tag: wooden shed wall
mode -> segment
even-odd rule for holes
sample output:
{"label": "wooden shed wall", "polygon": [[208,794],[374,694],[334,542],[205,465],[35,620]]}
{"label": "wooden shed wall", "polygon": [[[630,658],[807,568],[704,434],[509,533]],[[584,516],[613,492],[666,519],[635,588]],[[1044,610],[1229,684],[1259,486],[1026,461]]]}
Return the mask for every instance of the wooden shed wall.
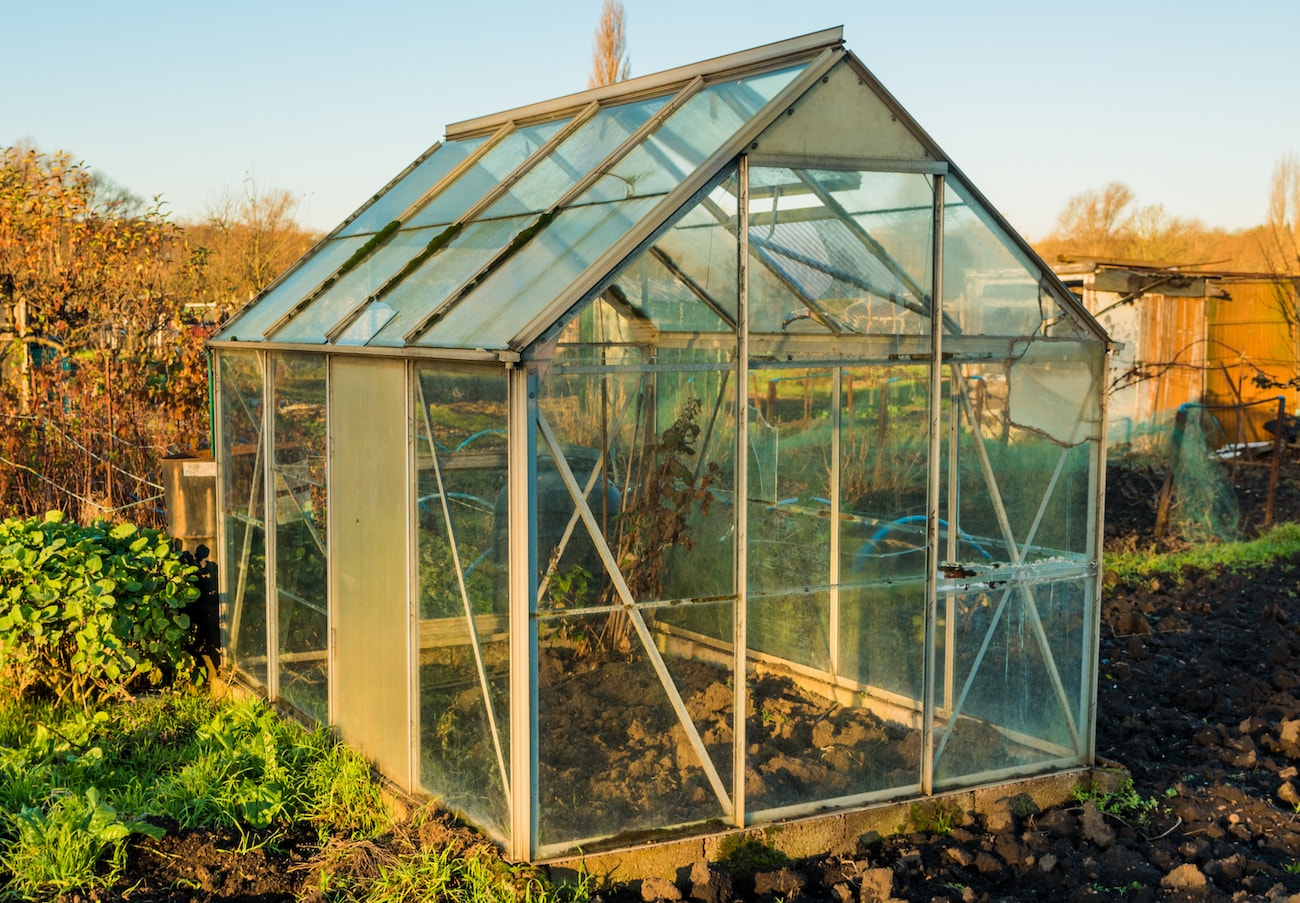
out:
{"label": "wooden shed wall", "polygon": [[1206,332],[1206,299],[1149,295],[1141,300],[1143,321],[1139,337],[1138,360],[1153,366],[1153,377],[1143,385],[1143,408],[1139,416],[1148,420],[1157,421],[1169,417],[1185,402],[1202,400],[1205,392]]}
{"label": "wooden shed wall", "polygon": [[[1285,396],[1288,411],[1296,413],[1300,394],[1295,389],[1260,388],[1251,380],[1259,370],[1281,383],[1295,377],[1300,366],[1300,350],[1297,346],[1297,332],[1282,313],[1277,283],[1261,280],[1252,282],[1237,282],[1226,286],[1231,299],[1208,298],[1206,314],[1209,341],[1206,404],[1227,405]],[[1230,414],[1221,420],[1230,441],[1261,441],[1272,436],[1262,428],[1264,423],[1276,418],[1277,408],[1271,404],[1261,404],[1248,409],[1240,419]]]}

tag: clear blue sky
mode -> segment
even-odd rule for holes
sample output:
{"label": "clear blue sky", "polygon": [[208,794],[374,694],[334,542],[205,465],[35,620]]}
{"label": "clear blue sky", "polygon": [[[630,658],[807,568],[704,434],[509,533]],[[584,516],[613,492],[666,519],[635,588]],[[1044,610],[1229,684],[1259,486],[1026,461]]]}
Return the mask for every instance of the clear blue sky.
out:
{"label": "clear blue sky", "polygon": [[[442,135],[445,124],[584,89],[601,0],[394,0],[384,3],[289,0],[72,0],[56,5],[0,0],[6,79],[0,95],[0,146],[28,140],[47,152],[63,148],[139,195],[162,194],[177,219],[198,219],[215,199],[252,177],[260,188],[285,188],[301,198],[300,220],[323,231],[337,224]],[[1263,222],[1272,167],[1285,153],[1300,153],[1300,7],[1298,0],[1027,2],[933,0],[929,3],[747,0],[625,0],[632,72],[639,75],[842,24],[846,42],[1020,232],[1036,239],[1050,231],[1069,196],[1116,180],[1128,183],[1141,205],[1162,203],[1168,213],[1234,229]]]}

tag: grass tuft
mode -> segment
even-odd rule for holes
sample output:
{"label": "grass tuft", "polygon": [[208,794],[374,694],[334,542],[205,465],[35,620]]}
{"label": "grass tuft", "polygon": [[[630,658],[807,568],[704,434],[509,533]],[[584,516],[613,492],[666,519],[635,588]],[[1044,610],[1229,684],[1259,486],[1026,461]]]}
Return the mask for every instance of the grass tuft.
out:
{"label": "grass tuft", "polygon": [[1183,551],[1165,554],[1148,551],[1106,554],[1106,567],[1124,583],[1132,583],[1157,577],[1167,577],[1180,581],[1185,571],[1191,569],[1206,571],[1244,571],[1300,554],[1300,524],[1286,523],[1276,526],[1255,540],[1205,545]]}
{"label": "grass tuft", "polygon": [[326,730],[309,731],[278,716],[258,699],[215,701],[202,693],[170,691],[153,696],[107,703],[92,713],[78,706],[0,698],[0,896],[35,899],[111,885],[120,874],[126,841],[133,835],[162,836],[156,824],[170,819],[181,827],[237,831],[246,850],[276,837],[293,822],[314,825],[323,842],[330,837],[367,838],[392,829],[392,821],[365,761],[335,740]]}

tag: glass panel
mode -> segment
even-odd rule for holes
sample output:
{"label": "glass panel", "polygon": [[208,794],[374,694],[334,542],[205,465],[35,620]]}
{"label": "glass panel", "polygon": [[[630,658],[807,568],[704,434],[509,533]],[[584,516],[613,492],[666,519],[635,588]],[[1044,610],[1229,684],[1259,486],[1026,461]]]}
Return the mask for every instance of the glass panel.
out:
{"label": "glass panel", "polygon": [[[465,282],[478,273],[529,223],[530,216],[478,222],[469,225],[454,239],[398,284],[382,299],[397,312],[384,328],[371,340],[370,344],[400,346],[404,344],[404,335],[426,315],[434,310]],[[473,343],[469,347],[479,347]]]}
{"label": "glass panel", "polygon": [[502,838],[509,835],[507,787],[509,762],[507,494],[506,383],[500,372],[457,371],[419,364],[412,403],[417,439],[417,479],[416,492],[420,637],[420,781],[425,790]]}
{"label": "glass panel", "polygon": [[369,255],[315,298],[311,304],[276,334],[276,342],[322,343],[326,341],[326,334],[361,303],[376,291],[441,233],[441,229],[402,230],[392,235],[389,241]]}
{"label": "glass panel", "polygon": [[751,385],[757,404],[751,412],[751,440],[775,440],[775,450],[759,455],[756,441],[751,462],[748,521],[749,559],[749,646],[753,650],[821,669],[830,668],[829,596],[825,589],[831,584],[831,476],[829,464],[833,449],[830,372],[823,370],[751,369]]}
{"label": "glass panel", "polygon": [[[627,623],[627,613],[578,615],[546,618],[539,622],[539,679],[538,772],[539,843],[546,845],[668,827],[724,817],[725,811],[698,748],[688,735],[652,659],[658,656],[725,794],[730,795],[734,682],[726,654],[713,653],[651,627],[662,653],[650,654]],[[732,602],[699,604],[715,622],[731,622]],[[609,638],[631,634],[625,652],[610,647]]]}
{"label": "glass panel", "polygon": [[370,341],[395,315],[395,311],[387,304],[383,302],[374,302],[366,308],[337,340],[338,345],[363,345]]}
{"label": "glass panel", "polygon": [[378,197],[338,234],[343,236],[377,232],[396,219],[487,140],[486,135],[461,141],[447,141],[396,184]]}
{"label": "glass panel", "polygon": [[[630,201],[566,209],[458,303],[417,343],[428,346],[502,349],[579,276],[657,204],[658,198],[640,198]],[[493,221],[513,224],[519,220]]]}
{"label": "glass panel", "polygon": [[222,340],[263,341],[263,333],[285,313],[334,273],[368,240],[367,236],[331,239],[305,259],[274,288],[222,330],[217,338]]}
{"label": "glass panel", "polygon": [[580,204],[618,200],[666,193],[677,185],[729,139],[803,70],[802,65],[773,72],[710,85],[688,100],[636,148],[620,161],[579,199]]}
{"label": "glass panel", "polygon": [[731,182],[715,189],[706,200],[683,216],[651,249],[639,255],[619,273],[615,288],[625,302],[647,318],[660,331],[734,332],[737,296],[735,219],[722,212],[722,204],[734,198]]}
{"label": "glass panel", "polygon": [[946,180],[944,230],[944,308],[947,331],[968,335],[1087,337],[1064,313],[1055,296],[1053,282],[1006,234],[960,183],[951,177]]}
{"label": "glass panel", "polygon": [[290,354],[272,356],[272,402],[274,406],[272,492],[275,533],[275,576],[278,633],[280,698],[320,724],[328,722],[328,643],[326,538],[327,508],[326,358],[320,355]]}
{"label": "glass panel", "polygon": [[996,779],[1001,769],[1030,770],[1045,763],[1076,764],[1084,759],[1080,732],[1085,713],[1080,678],[1087,637],[1085,610],[1088,591],[1085,579],[1048,582],[1016,581],[996,587],[986,584],[939,600],[951,623],[955,661],[946,660],[938,649],[940,667],[951,672],[947,681],[957,713],[944,706],[936,719],[936,782],[942,785],[978,783]]}
{"label": "glass panel", "polygon": [[663,106],[669,98],[660,97],[602,109],[567,138],[552,152],[535,164],[526,175],[484,213],[482,219],[541,212],[547,209],[612,151],[621,144]]}
{"label": "glass panel", "polygon": [[751,173],[750,243],[757,270],[767,270],[785,289],[785,297],[761,289],[754,295],[751,318],[756,332],[778,332],[820,330],[867,335],[925,335],[928,330],[928,304],[933,187],[929,175],[756,168]]}
{"label": "glass panel", "polygon": [[1065,341],[1037,341],[1021,340],[1012,343],[1007,382],[1009,417],[1016,425],[1033,431],[1062,445],[1076,445],[1089,439],[1100,441],[1102,437],[1100,404],[1104,388],[1104,352],[1101,343],[1084,344]]}
{"label": "glass panel", "polygon": [[[776,448],[751,460],[749,616],[751,715],[748,722],[747,805],[750,812],[868,794],[888,795],[916,789],[920,776],[921,677],[924,658],[925,555],[923,522],[926,491],[924,370],[844,369],[836,386],[834,370],[796,368],[753,369],[751,438],[764,435]],[[918,385],[895,389],[904,373],[915,378]],[[839,408],[839,435],[835,435],[835,408]],[[778,471],[765,478],[763,464]],[[759,503],[759,492],[776,502]]]}
{"label": "glass panel", "polygon": [[[604,334],[623,320],[606,305],[594,305],[567,328],[551,370],[540,384],[538,403],[586,497],[605,543],[621,566],[622,575],[636,601],[713,598],[734,595],[734,509],[729,505],[735,481],[732,462],[734,385],[729,363],[695,361],[674,372],[667,361],[654,371],[640,371],[637,349],[601,348],[566,341]],[[540,610],[551,611],[622,603],[584,523],[576,518],[573,498],[557,469],[549,447],[539,439],[537,528],[539,562],[545,570]],[[590,354],[600,354],[608,370],[580,362]],[[593,372],[566,372],[569,364]]]}
{"label": "glass panel", "polygon": [[408,228],[450,224],[458,220],[470,207],[520,166],[567,123],[568,119],[547,122],[518,129],[507,135],[478,160],[451,185],[443,190],[404,225]]}
{"label": "glass panel", "polygon": [[861,694],[843,693],[824,674],[756,667],[752,657],[746,681],[749,693],[746,739],[747,747],[745,787],[747,813],[866,794],[917,788],[921,750],[919,721],[913,713]]}
{"label": "glass panel", "polygon": [[838,671],[876,697],[917,708],[922,697],[926,560],[925,551],[925,517],[928,447],[926,401],[927,370],[921,367],[863,367],[842,371],[840,472],[840,582],[838,617]]}
{"label": "glass panel", "polygon": [[[965,568],[978,570],[1015,561],[1015,555],[997,517],[997,506],[1003,507],[1014,540],[1026,562],[1065,556],[1079,558],[1087,553],[1090,539],[1088,508],[1091,444],[1064,447],[1039,432],[1015,424],[1016,405],[1061,404],[1060,400],[1030,392],[1014,394],[1008,414],[1006,371],[999,367],[965,365],[947,369],[954,400],[945,406],[945,422],[958,416],[961,429],[955,468],[946,443],[941,467],[946,480],[957,479],[958,510],[951,512],[951,493],[945,492],[940,503],[946,519],[956,522],[958,544],[954,554]],[[947,548],[941,558],[953,557]]]}
{"label": "glass panel", "polygon": [[223,632],[226,651],[236,668],[262,687],[267,682],[266,541],[263,422],[263,378],[260,358],[254,353],[217,352],[223,448],[220,453],[223,461],[222,510],[225,538],[226,583],[223,610]]}

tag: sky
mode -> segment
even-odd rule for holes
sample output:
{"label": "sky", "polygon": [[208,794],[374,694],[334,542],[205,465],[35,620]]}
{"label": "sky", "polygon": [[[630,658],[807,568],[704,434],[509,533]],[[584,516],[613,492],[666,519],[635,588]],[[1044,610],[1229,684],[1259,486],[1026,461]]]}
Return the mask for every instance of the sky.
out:
{"label": "sky", "polygon": [[[67,0],[56,5],[0,0],[5,72],[0,97],[0,146],[30,143],[44,151],[65,150],[138,196],[161,196],[174,219],[193,222],[231,193],[285,189],[299,199],[298,219],[312,229],[331,230],[444,135],[445,125],[585,89],[601,0],[391,0],[381,3],[292,0]],[[1039,2],[932,0],[926,3],[822,0],[624,0],[631,74],[643,75],[842,24],[846,44],[1018,231],[1034,240],[1049,234],[1069,197],[1119,180],[1132,188],[1139,206],[1162,204],[1167,214],[1235,230],[1264,222],[1272,169],[1286,154],[1300,154],[1300,6],[1296,0]]]}

